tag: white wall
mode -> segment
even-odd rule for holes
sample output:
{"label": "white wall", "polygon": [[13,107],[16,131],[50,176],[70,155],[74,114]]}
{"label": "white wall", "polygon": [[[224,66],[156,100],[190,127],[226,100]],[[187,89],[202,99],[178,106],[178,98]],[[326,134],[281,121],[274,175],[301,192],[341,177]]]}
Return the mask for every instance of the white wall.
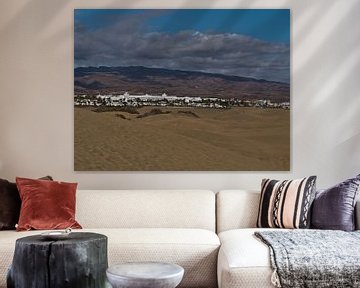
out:
{"label": "white wall", "polygon": [[[12,180],[17,176],[37,177],[47,174],[53,175],[56,179],[79,182],[80,188],[87,189],[138,188],[208,188],[214,190],[230,188],[243,188],[258,189],[262,177],[289,178],[313,174],[318,175],[318,187],[325,187],[337,181],[360,173],[360,0],[354,0],[221,0],[186,1],[174,0],[169,1],[157,0],[148,1],[128,0],[124,1],[96,0],[18,0],[1,2],[0,9],[0,177]],[[187,8],[191,7],[206,8],[292,8],[292,157],[291,172],[282,173],[224,172],[174,172],[160,173],[152,172],[84,173],[74,172],[73,161],[73,8]]]}

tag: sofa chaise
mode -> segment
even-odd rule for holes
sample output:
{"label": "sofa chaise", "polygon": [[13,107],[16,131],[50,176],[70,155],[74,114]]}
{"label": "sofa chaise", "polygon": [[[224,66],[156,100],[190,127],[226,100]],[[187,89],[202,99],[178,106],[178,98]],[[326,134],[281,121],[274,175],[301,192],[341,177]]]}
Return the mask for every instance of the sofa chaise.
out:
{"label": "sofa chaise", "polygon": [[[221,247],[219,251],[217,271],[219,288],[258,287],[265,288],[274,286],[271,282],[271,277],[273,272],[270,265],[270,255],[268,246],[254,236],[254,231],[269,230],[268,228],[255,228],[257,219],[260,197],[260,193],[256,191],[234,190],[225,190],[217,193],[217,232],[221,243]],[[360,228],[360,202],[357,202],[356,211],[357,230]]]}

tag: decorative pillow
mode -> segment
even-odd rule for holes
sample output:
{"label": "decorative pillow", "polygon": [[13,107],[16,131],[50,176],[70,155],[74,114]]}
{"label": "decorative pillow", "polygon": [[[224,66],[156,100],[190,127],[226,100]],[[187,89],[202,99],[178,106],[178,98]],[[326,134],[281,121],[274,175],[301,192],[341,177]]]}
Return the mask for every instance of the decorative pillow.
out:
{"label": "decorative pillow", "polygon": [[0,230],[9,230],[14,229],[19,217],[20,208],[21,202],[19,194],[17,189],[16,184],[0,178]]}
{"label": "decorative pillow", "polygon": [[36,229],[34,230],[50,229],[82,228],[75,219],[75,198],[77,183],[70,183],[42,180],[37,180],[17,177],[16,182],[22,202],[17,230],[18,231]]}
{"label": "decorative pillow", "polygon": [[354,178],[348,179],[338,184],[327,189],[317,191],[312,207],[311,228],[318,229],[353,231],[355,228],[355,207],[356,197],[359,192],[360,180],[360,174]]}
{"label": "decorative pillow", "polygon": [[[21,204],[21,200],[19,194],[16,184],[0,178],[0,230],[15,230],[15,226],[18,222]],[[39,179],[53,180],[51,176],[47,176]]]}
{"label": "decorative pillow", "polygon": [[257,223],[257,227],[270,228],[287,228],[291,229],[296,228],[308,228],[310,223],[310,219],[309,215],[310,211],[310,207],[314,197],[315,192],[316,176],[311,176],[302,179],[288,180],[281,181],[268,179],[263,179],[261,186],[261,194],[258,217]]}

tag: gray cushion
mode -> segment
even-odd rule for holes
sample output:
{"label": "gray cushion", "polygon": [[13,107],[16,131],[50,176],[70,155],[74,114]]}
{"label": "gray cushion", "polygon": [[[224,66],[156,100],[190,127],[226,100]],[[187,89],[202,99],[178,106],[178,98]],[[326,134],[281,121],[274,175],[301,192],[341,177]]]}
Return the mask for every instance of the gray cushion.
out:
{"label": "gray cushion", "polygon": [[356,197],[359,190],[360,180],[360,174],[354,178],[348,179],[334,186],[324,190],[317,191],[312,207],[311,228],[320,229],[336,230],[353,231],[355,228],[355,207]]}

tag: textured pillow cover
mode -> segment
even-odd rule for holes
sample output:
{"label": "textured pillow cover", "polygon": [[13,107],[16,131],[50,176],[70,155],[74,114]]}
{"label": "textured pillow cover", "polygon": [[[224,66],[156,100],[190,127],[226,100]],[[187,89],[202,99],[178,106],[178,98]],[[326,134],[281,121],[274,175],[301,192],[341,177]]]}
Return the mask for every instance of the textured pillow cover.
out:
{"label": "textured pillow cover", "polygon": [[22,178],[16,178],[16,182],[22,202],[17,230],[20,231],[35,229],[35,230],[48,229],[82,228],[75,219],[75,198],[77,183],[70,183]]}
{"label": "textured pillow cover", "polygon": [[17,189],[16,184],[0,178],[0,230],[9,230],[14,229],[19,217],[21,202],[19,194]]}
{"label": "textured pillow cover", "polygon": [[[19,194],[16,184],[8,181],[4,179],[0,179],[0,230],[16,230],[15,226],[18,222],[20,211],[21,204],[21,200]],[[52,180],[52,176],[46,176],[39,179]]]}
{"label": "textured pillow cover", "polygon": [[360,179],[360,174],[354,178],[348,179],[327,189],[317,191],[312,207],[311,228],[317,229],[338,230],[351,231],[355,230],[355,207],[357,194],[359,193]]}
{"label": "textured pillow cover", "polygon": [[281,181],[268,179],[263,179],[261,186],[261,195],[257,223],[257,227],[268,228],[286,228],[290,229],[299,228],[308,228],[310,225],[310,207],[314,198],[316,181],[316,175],[299,179]]}

